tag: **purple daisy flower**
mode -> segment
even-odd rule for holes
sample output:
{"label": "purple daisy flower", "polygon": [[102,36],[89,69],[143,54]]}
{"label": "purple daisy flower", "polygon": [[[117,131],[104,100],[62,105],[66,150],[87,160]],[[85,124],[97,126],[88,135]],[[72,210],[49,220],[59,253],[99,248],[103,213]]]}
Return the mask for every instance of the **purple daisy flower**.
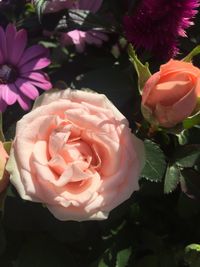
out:
{"label": "purple daisy flower", "polygon": [[174,56],[178,53],[177,42],[177,38],[180,36],[184,37],[186,35],[185,31],[189,26],[193,24],[191,20],[197,12],[196,8],[200,5],[198,0],[141,0],[138,5],[131,15],[125,15],[123,20],[125,33],[128,41],[133,44],[137,48],[142,48],[148,51],[150,51],[158,57],[166,60]]}
{"label": "purple daisy flower", "polygon": [[0,112],[4,111],[8,105],[12,105],[17,101],[22,108],[22,109],[27,110],[31,107],[31,100],[33,100],[40,95],[39,94],[37,87],[45,90],[49,90],[52,86],[46,74],[40,71],[43,68],[49,65],[50,61],[48,57],[48,50],[40,45],[34,45],[26,49],[27,41],[27,34],[24,29],[17,31],[14,25],[9,24],[5,31],[0,26]]}

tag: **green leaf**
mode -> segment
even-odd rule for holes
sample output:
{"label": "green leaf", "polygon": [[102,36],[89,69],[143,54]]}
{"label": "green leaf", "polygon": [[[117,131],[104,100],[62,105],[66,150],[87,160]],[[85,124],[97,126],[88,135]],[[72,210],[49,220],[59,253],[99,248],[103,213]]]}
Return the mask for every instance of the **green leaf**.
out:
{"label": "green leaf", "polygon": [[196,125],[200,124],[200,112],[199,112],[194,115],[187,118],[183,121],[183,125],[184,129],[188,129],[191,128]]}
{"label": "green leaf", "polygon": [[180,172],[179,168],[175,165],[169,165],[167,168],[167,170],[165,176],[164,189],[164,193],[170,193],[175,190],[180,180]]}
{"label": "green leaf", "polygon": [[35,0],[34,3],[37,15],[38,15],[39,21],[41,21],[42,16],[46,6],[47,2],[46,0]]}
{"label": "green leaf", "polygon": [[200,55],[200,45],[199,45],[195,47],[187,56],[182,59],[183,61],[187,62],[191,62],[194,56],[198,55],[199,53]]}
{"label": "green leaf", "polygon": [[129,45],[128,50],[129,57],[131,62],[134,66],[138,76],[138,86],[140,93],[141,93],[146,82],[151,76],[151,73],[149,69],[149,65],[146,61],[145,65],[139,60],[134,49],[132,45]]}
{"label": "green leaf", "polygon": [[182,145],[180,146],[187,144],[188,140],[188,130],[184,130],[180,132],[181,133],[176,134],[176,136],[178,140],[179,145]]}
{"label": "green leaf", "polygon": [[43,40],[38,43],[40,44],[47,48],[56,48],[57,46],[57,44],[55,42],[51,41],[43,41]]}
{"label": "green leaf", "polygon": [[187,145],[183,146],[178,149],[177,150],[174,155],[174,162],[175,162],[177,166],[184,168],[190,168],[194,166],[200,159],[200,145],[198,144],[190,144],[192,145]]}
{"label": "green leaf", "polygon": [[141,177],[145,177],[144,178],[153,182],[161,182],[164,175],[166,169],[166,165],[165,156],[163,152],[157,144],[149,140],[145,140],[144,145],[145,143],[146,162],[145,166],[142,172]]}
{"label": "green leaf", "polygon": [[191,250],[194,251],[194,250],[200,253],[200,244],[190,244],[192,245],[188,245],[185,249],[185,253],[187,253],[191,251]]}
{"label": "green leaf", "polygon": [[176,135],[178,139],[179,144],[182,146],[186,144],[200,144],[200,137],[199,139],[200,131],[200,126],[197,125],[193,127],[188,129],[183,130],[183,131]]}
{"label": "green leaf", "polygon": [[188,245],[185,249],[185,257],[184,257],[187,264],[189,264],[190,267],[199,267],[200,265],[200,245],[198,244],[190,244],[192,245]]}
{"label": "green leaf", "polygon": [[131,248],[128,248],[124,249],[118,252],[117,254],[116,267],[126,267],[128,263],[129,259],[131,255]]}
{"label": "green leaf", "polygon": [[98,265],[98,267],[109,267],[104,261],[104,259],[101,259]]}

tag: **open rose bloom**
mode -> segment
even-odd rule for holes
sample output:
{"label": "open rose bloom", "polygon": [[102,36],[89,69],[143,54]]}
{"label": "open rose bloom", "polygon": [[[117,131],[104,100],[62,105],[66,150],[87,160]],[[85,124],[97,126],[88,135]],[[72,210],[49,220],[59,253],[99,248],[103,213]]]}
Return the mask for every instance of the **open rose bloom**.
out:
{"label": "open rose bloom", "polygon": [[142,142],[132,134],[127,120],[104,95],[88,92],[67,89],[63,91],[55,91],[44,94],[38,98],[32,111],[26,115],[17,123],[16,134],[7,168],[11,175],[11,181],[23,199],[43,203],[53,214],[57,218],[61,220],[76,220],[81,221],[95,219],[100,220],[106,218],[111,210],[130,197],[133,192],[138,189],[138,179],[144,163],[144,147]]}
{"label": "open rose bloom", "polygon": [[160,71],[151,76],[145,85],[142,94],[142,111],[144,116],[150,123],[154,123],[162,126],[167,128],[172,127],[179,123],[180,123],[194,112],[197,105],[197,101],[200,96],[200,70],[191,63],[175,60],[171,60],[165,64],[160,66]]}

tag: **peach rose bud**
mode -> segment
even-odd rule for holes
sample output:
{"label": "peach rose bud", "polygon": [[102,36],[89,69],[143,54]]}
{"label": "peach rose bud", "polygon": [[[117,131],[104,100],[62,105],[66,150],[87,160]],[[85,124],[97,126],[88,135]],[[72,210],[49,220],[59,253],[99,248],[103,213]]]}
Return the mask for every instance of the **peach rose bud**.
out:
{"label": "peach rose bud", "polygon": [[6,170],[5,171],[5,166],[9,156],[8,155],[5,149],[4,148],[3,144],[0,140],[0,193],[4,191],[6,188],[8,184],[9,180],[9,176]]}
{"label": "peach rose bud", "polygon": [[16,134],[7,168],[11,175],[10,179],[22,198],[26,200],[44,203],[51,213],[59,220],[74,220],[78,221],[106,219],[110,211],[127,199],[139,188],[138,181],[141,170],[144,164],[144,146],[142,141],[132,134],[127,120],[108,99],[105,95],[83,91],[66,89],[59,91],[54,90],[44,94],[38,98],[32,111],[24,116],[17,124]]}
{"label": "peach rose bud", "polygon": [[150,77],[146,83],[142,92],[142,103],[141,107],[144,117],[152,124],[159,125],[168,128],[173,127],[180,123],[185,119],[193,114],[196,110],[198,98],[200,97],[200,70],[191,63],[171,59],[167,64],[161,65],[160,70]]}

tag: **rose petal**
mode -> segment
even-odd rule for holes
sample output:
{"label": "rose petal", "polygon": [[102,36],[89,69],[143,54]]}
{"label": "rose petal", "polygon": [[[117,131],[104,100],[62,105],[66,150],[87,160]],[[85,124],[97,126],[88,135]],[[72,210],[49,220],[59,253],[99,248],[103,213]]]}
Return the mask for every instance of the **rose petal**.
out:
{"label": "rose petal", "polygon": [[192,113],[196,105],[196,94],[194,90],[190,90],[186,95],[175,104],[172,106],[164,106],[160,104],[159,103],[156,107],[155,114],[160,124],[165,127],[172,127],[186,118]]}

